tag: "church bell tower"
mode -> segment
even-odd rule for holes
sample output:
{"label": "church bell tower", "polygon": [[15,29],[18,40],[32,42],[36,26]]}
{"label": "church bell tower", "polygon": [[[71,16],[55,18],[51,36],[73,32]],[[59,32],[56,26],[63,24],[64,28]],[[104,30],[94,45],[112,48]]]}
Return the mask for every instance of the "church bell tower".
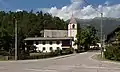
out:
{"label": "church bell tower", "polygon": [[77,40],[76,36],[77,34],[77,28],[78,30],[77,26],[77,22],[73,16],[73,14],[68,25],[68,37],[73,37],[74,39],[72,42],[72,47],[75,49],[77,49],[77,45],[74,45],[75,41],[74,43],[75,40]]}

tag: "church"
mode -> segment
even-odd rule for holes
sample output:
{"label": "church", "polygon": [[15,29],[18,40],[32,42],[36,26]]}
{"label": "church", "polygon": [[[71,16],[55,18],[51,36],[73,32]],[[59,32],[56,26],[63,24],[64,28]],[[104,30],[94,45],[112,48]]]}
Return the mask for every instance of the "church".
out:
{"label": "church", "polygon": [[31,45],[27,43],[29,42],[30,44],[30,41],[32,46],[33,44],[36,48],[37,53],[38,52],[42,52],[40,51],[45,52],[49,52],[59,49],[63,50],[61,49],[71,48],[76,49],[79,47],[76,45],[74,45],[74,41],[77,40],[76,36],[78,31],[78,27],[77,22],[73,16],[72,16],[68,25],[68,29],[66,30],[46,30],[46,29],[40,32],[41,33],[43,34],[43,37],[31,37],[24,39],[26,45]]}

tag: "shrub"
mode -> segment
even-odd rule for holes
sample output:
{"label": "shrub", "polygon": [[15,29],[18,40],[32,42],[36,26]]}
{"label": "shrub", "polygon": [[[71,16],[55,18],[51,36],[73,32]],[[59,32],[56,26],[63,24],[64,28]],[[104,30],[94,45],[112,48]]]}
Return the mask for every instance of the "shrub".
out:
{"label": "shrub", "polygon": [[107,46],[106,49],[105,53],[104,51],[105,58],[112,60],[120,61],[120,47],[118,46],[114,46],[110,45],[112,46]]}
{"label": "shrub", "polygon": [[7,56],[9,55],[9,52],[5,51],[0,51],[0,55]]}
{"label": "shrub", "polygon": [[71,48],[66,49],[68,48],[64,49],[63,48],[62,53],[64,55],[71,54],[75,51],[73,50],[75,49]]}
{"label": "shrub", "polygon": [[8,56],[1,56],[0,54],[0,61],[4,61],[8,60]]}
{"label": "shrub", "polygon": [[48,53],[33,53],[29,55],[31,56],[26,56],[25,60],[26,59],[40,59],[53,57],[61,55],[60,52],[61,51],[56,50],[54,51],[52,51]]}
{"label": "shrub", "polygon": [[54,57],[64,55],[70,54],[73,53],[73,49],[71,47],[70,49],[66,49],[64,50],[58,49],[54,51],[52,51],[48,53],[31,53],[30,56],[27,56],[23,59],[40,59]]}

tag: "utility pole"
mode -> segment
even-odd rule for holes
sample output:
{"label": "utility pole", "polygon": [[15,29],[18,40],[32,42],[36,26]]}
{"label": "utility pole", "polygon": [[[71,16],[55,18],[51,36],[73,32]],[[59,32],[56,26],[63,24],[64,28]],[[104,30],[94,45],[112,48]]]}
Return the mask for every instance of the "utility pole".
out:
{"label": "utility pole", "polygon": [[17,55],[18,57],[17,50],[17,21],[15,17],[14,16],[15,24],[15,60],[17,60]]}
{"label": "utility pole", "polygon": [[101,13],[101,55],[103,59],[103,13]]}
{"label": "utility pole", "polygon": [[[104,34],[103,41],[103,51],[105,51],[105,36]],[[103,53],[104,55],[104,52]]]}

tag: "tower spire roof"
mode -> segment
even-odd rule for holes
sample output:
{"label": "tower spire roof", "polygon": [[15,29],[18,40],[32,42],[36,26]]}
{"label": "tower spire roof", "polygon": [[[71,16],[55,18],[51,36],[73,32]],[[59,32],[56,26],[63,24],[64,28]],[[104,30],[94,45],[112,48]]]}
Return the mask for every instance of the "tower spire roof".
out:
{"label": "tower spire roof", "polygon": [[70,20],[70,23],[77,24],[77,22],[72,13],[72,16]]}

